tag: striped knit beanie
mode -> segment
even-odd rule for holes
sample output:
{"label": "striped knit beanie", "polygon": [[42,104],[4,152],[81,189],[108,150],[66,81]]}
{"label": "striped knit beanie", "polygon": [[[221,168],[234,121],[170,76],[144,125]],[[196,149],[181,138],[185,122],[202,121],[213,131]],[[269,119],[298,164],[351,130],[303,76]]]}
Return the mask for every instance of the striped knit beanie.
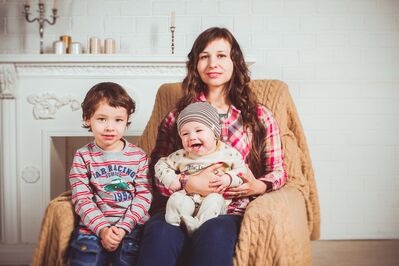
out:
{"label": "striped knit beanie", "polygon": [[189,122],[195,121],[205,125],[211,129],[214,133],[217,138],[220,138],[221,130],[219,119],[219,115],[217,111],[213,106],[206,102],[196,102],[189,105],[182,110],[179,115],[177,119],[177,128],[180,135],[180,130],[183,125]]}

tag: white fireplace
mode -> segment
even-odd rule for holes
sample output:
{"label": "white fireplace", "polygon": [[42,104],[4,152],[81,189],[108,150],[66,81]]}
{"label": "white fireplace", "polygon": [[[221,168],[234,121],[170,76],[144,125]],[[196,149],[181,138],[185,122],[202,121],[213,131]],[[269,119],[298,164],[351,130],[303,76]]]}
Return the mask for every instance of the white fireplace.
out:
{"label": "white fireplace", "polygon": [[66,173],[68,172],[70,157],[73,149],[90,138],[89,132],[81,127],[81,110],[80,105],[86,93],[94,84],[104,81],[111,81],[121,84],[129,93],[136,102],[136,111],[132,118],[132,122],[127,134],[131,140],[135,142],[135,136],[140,136],[151,113],[157,89],[163,83],[181,81],[185,73],[185,58],[177,56],[152,56],[144,57],[121,55],[81,55],[77,56],[67,55],[0,55],[0,102],[1,128],[0,132],[1,156],[0,164],[1,214],[1,229],[0,264],[10,262],[10,251],[17,246],[21,247],[17,253],[24,250],[26,258],[16,258],[21,263],[29,262],[32,254],[34,245],[37,241],[42,218],[46,207],[50,200],[67,187]]}

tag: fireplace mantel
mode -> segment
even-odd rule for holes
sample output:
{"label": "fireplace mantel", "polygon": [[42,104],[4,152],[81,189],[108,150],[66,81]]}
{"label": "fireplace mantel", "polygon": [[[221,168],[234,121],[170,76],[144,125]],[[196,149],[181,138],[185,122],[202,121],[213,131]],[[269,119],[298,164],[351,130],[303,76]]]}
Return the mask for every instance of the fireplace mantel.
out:
{"label": "fireplace mantel", "polygon": [[77,55],[67,54],[62,55],[50,54],[5,54],[0,56],[0,63],[14,63],[18,64],[23,63],[39,64],[46,63],[92,63],[96,64],[109,63],[113,63],[122,64],[126,63],[139,64],[175,64],[179,65],[187,60],[185,56],[167,55],[159,55],[137,56],[130,55],[124,54],[81,54]]}
{"label": "fireplace mantel", "polygon": [[[164,55],[137,56],[127,55],[55,55],[51,54],[39,55],[20,54],[16,55],[0,55],[0,189],[1,197],[0,201],[1,221],[0,264],[23,264],[29,261],[37,240],[44,211],[51,198],[50,155],[52,137],[85,136],[91,135],[81,125],[81,111],[80,104],[89,88],[98,82],[111,81],[121,84],[136,102],[136,110],[132,118],[132,124],[126,134],[132,136],[140,136],[151,113],[157,90],[162,83],[181,81],[186,73],[186,56]],[[247,56],[247,65],[252,65],[255,60]]]}

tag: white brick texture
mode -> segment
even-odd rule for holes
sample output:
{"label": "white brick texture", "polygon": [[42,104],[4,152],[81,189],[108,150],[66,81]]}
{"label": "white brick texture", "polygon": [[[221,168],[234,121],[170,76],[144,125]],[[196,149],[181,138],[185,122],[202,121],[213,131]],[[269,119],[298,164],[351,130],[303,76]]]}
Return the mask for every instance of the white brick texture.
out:
{"label": "white brick texture", "polygon": [[[155,54],[164,55],[170,53],[170,34],[171,12],[176,11],[176,54],[187,55],[194,40],[202,30],[212,26],[221,26],[229,28],[239,41],[245,54],[254,56],[257,62],[251,67],[252,79],[282,79],[289,85],[306,133],[314,165],[321,205],[322,239],[362,239],[399,238],[399,202],[397,193],[399,186],[399,103],[399,0],[196,0],[61,0],[59,18],[55,26],[46,25],[45,32],[46,51],[51,51],[51,43],[61,35],[68,34],[76,41],[82,42],[85,48],[90,36],[116,38],[118,52],[139,55]],[[21,14],[23,1],[0,0],[0,53],[38,53],[39,43],[37,23],[27,23]],[[36,0],[32,0],[31,13],[36,16]]]}

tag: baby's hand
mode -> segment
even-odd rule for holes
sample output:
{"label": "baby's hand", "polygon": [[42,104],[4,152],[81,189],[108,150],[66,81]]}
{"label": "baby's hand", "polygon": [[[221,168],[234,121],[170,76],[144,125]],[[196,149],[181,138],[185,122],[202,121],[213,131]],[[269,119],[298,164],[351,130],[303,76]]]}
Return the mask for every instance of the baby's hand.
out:
{"label": "baby's hand", "polygon": [[181,185],[180,181],[176,180],[173,180],[173,181],[169,187],[169,189],[170,189],[175,192],[176,191],[181,189]]}
{"label": "baby's hand", "polygon": [[231,182],[231,178],[230,175],[226,174],[224,174],[220,176],[217,176],[214,178],[210,180],[210,186],[212,187],[216,187],[217,194],[222,192],[229,186]]}

